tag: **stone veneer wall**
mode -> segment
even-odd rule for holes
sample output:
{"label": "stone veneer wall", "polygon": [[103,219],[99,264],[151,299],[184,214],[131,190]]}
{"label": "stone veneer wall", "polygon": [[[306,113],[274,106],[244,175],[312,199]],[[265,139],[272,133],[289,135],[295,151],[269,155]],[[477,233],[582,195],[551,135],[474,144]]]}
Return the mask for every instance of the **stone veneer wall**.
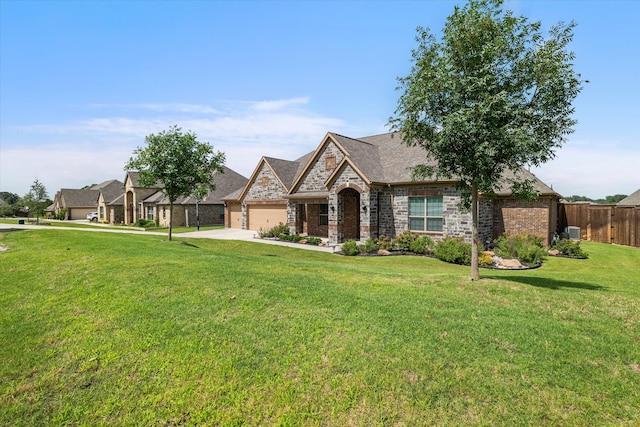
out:
{"label": "stone veneer wall", "polygon": [[[338,193],[345,188],[353,188],[360,193],[360,240],[363,241],[371,236],[371,225],[369,212],[371,212],[371,199],[367,185],[351,167],[346,166],[338,178],[333,182],[329,192],[329,219],[328,236],[330,244],[342,243],[342,225],[345,221],[344,214],[344,208],[342,205],[342,200]],[[336,208],[333,212],[331,206],[335,206]],[[364,215],[365,207],[367,213]]]}
{"label": "stone veneer wall", "polygon": [[339,165],[344,158],[344,155],[340,149],[330,141],[319,154],[316,161],[305,175],[299,185],[297,191],[302,192],[309,192],[328,191],[324,184],[335,169],[326,169],[326,157],[335,156],[336,160],[335,164]]}
{"label": "stone veneer wall", "polygon": [[[251,203],[253,201],[267,202],[271,201],[276,202],[282,202],[284,207],[284,197],[287,193],[269,166],[265,162],[257,174],[255,179],[251,184],[242,202],[242,229],[247,229],[247,202]],[[265,179],[266,185],[263,184],[263,178]]]}
{"label": "stone veneer wall", "polygon": [[[378,235],[383,234],[392,238],[409,229],[408,200],[410,191],[431,190],[441,190],[443,197],[443,233],[428,233],[434,240],[438,240],[446,236],[463,237],[465,241],[470,242],[472,233],[472,217],[470,211],[462,211],[460,208],[461,194],[454,186],[444,185],[430,185],[428,186],[382,187],[377,190],[379,205],[379,220]],[[482,242],[492,236],[492,201],[482,199],[479,210],[479,235]]]}

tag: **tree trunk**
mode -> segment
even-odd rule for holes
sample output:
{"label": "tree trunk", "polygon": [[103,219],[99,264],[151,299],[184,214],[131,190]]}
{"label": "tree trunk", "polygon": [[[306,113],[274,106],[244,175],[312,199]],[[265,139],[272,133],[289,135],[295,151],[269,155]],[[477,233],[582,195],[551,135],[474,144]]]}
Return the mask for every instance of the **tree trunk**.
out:
{"label": "tree trunk", "polygon": [[170,208],[169,219],[168,236],[168,240],[171,241],[172,239],[172,227],[173,213],[174,201],[172,200],[170,200]]}
{"label": "tree trunk", "polygon": [[471,281],[479,280],[478,251],[478,214],[479,210],[478,205],[478,190],[477,183],[474,182],[472,185],[472,242],[471,265]]}

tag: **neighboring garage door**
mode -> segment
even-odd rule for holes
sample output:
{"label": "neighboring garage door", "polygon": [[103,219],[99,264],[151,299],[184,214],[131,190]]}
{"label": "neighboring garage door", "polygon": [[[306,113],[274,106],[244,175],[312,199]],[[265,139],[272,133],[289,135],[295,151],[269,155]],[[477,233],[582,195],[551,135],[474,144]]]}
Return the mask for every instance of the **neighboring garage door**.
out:
{"label": "neighboring garage door", "polygon": [[226,227],[230,228],[241,229],[242,227],[242,207],[239,203],[235,204],[229,204],[229,202],[227,206],[228,212],[228,217],[229,219]]}
{"label": "neighboring garage door", "polygon": [[287,224],[287,214],[286,205],[280,205],[251,205],[247,206],[247,215],[248,229],[251,230],[258,231],[261,229],[268,230],[281,223]]}
{"label": "neighboring garage door", "polygon": [[70,208],[68,211],[68,218],[69,220],[73,220],[86,219],[87,214],[91,212],[95,212],[97,211],[97,207],[95,208]]}

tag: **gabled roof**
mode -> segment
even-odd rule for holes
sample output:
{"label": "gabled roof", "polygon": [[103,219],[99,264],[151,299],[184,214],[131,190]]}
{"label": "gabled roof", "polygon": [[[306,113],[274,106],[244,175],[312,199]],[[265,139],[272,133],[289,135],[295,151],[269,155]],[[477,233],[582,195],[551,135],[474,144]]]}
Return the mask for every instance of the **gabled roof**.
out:
{"label": "gabled roof", "polygon": [[108,204],[119,197],[122,196],[123,192],[124,184],[118,180],[113,179],[96,185],[90,188],[101,193],[105,203]]}
{"label": "gabled roof", "polygon": [[161,202],[165,197],[164,193],[160,192],[162,191],[158,191],[150,195],[143,200],[142,199],[142,203],[149,204],[149,203],[153,204]]}
{"label": "gabled roof", "polygon": [[268,157],[264,157],[265,161],[271,168],[271,169],[287,191],[291,186],[297,175],[298,170],[300,166],[298,162]]}
{"label": "gabled roof", "polygon": [[[315,152],[306,168],[310,168],[312,163],[320,154],[329,141],[333,141],[345,154],[345,158],[326,182],[327,186],[331,185],[334,179],[345,166],[350,165],[367,184],[388,184],[395,185],[415,183],[412,176],[413,168],[422,164],[437,165],[434,160],[427,159],[425,150],[419,146],[409,146],[404,143],[400,133],[390,133],[358,138],[352,138],[329,132],[323,141]],[[517,173],[508,171],[503,174],[503,183],[495,194],[501,196],[511,194],[510,185],[515,179],[522,180],[532,180],[535,191],[542,195],[558,195],[555,191],[541,181],[531,173],[523,168]],[[445,180],[427,179],[421,182],[452,182],[456,180]],[[292,191],[296,189],[305,171],[299,175]]]}
{"label": "gabled roof", "polygon": [[528,180],[533,181],[533,190],[540,195],[558,195],[555,191],[540,180],[532,173],[523,168],[522,168],[516,173],[507,170],[503,175],[501,185],[495,192],[496,195],[501,196],[508,196],[512,194],[511,188],[511,183],[517,179],[519,181]]}
{"label": "gabled roof", "polygon": [[626,206],[640,206],[640,189],[639,189],[633,193],[625,198],[618,202],[617,205]]}
{"label": "gabled roof", "polygon": [[112,206],[123,206],[124,204],[124,195],[122,192],[119,196],[112,200],[108,202],[106,202],[107,205]]}
{"label": "gabled roof", "polygon": [[[202,200],[199,201],[199,204],[222,204],[228,194],[242,190],[245,186],[248,180],[243,176],[224,165],[222,173],[214,172],[213,179],[215,186],[215,190],[209,190]],[[176,200],[175,204],[190,205],[195,205],[196,199],[192,196],[181,197]],[[160,199],[155,202],[158,204],[170,204],[164,193],[159,192],[151,196],[161,195]],[[147,197],[145,204],[149,199]]]}
{"label": "gabled roof", "polygon": [[[137,171],[127,171],[124,180],[125,185],[128,177],[131,181],[131,184],[133,188],[141,188],[141,186],[139,182],[140,176],[139,172]],[[158,181],[153,187],[147,187],[150,188],[162,188],[163,184],[162,183]]]}
{"label": "gabled roof", "polygon": [[229,195],[225,196],[222,200],[241,200],[245,196],[252,184],[256,179],[259,172],[265,166],[269,168],[280,183],[284,189],[285,193],[289,191],[296,178],[305,167],[305,165],[311,153],[310,153],[295,160],[291,161],[263,156],[254,170],[251,176],[247,181],[242,191],[238,194],[237,198],[233,198]]}
{"label": "gabled roof", "polygon": [[231,193],[242,190],[249,180],[242,175],[227,167],[228,166],[223,166],[223,173],[215,173],[214,178],[215,190],[209,191],[207,195],[203,200],[204,203],[211,203],[216,204],[223,203],[223,198]]}
{"label": "gabled roof", "polygon": [[296,191],[304,176],[329,143],[333,142],[344,154],[348,158],[348,162],[361,176],[366,183],[395,184],[412,183],[412,168],[421,164],[427,163],[425,151],[420,147],[411,147],[404,144],[400,134],[390,133],[358,138],[353,138],[335,133],[329,132],[318,147],[312,154],[304,170],[300,172],[289,194]]}
{"label": "gabled roof", "polygon": [[99,194],[98,190],[88,189],[60,189],[60,198],[66,208],[80,208],[97,207],[97,202]]}

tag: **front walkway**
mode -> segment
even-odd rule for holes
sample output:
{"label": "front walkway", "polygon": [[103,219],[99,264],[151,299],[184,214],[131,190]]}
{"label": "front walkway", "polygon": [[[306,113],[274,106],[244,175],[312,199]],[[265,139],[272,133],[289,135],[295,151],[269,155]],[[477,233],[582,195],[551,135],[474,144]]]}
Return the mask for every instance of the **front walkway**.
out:
{"label": "front walkway", "polygon": [[290,247],[299,249],[319,251],[331,253],[335,253],[336,247],[330,246],[319,246],[296,243],[267,239],[258,238],[258,232],[254,231],[228,228],[223,229],[209,230],[175,234],[174,237],[199,238],[206,238],[224,240],[234,240],[249,241],[259,243],[270,244]]}

